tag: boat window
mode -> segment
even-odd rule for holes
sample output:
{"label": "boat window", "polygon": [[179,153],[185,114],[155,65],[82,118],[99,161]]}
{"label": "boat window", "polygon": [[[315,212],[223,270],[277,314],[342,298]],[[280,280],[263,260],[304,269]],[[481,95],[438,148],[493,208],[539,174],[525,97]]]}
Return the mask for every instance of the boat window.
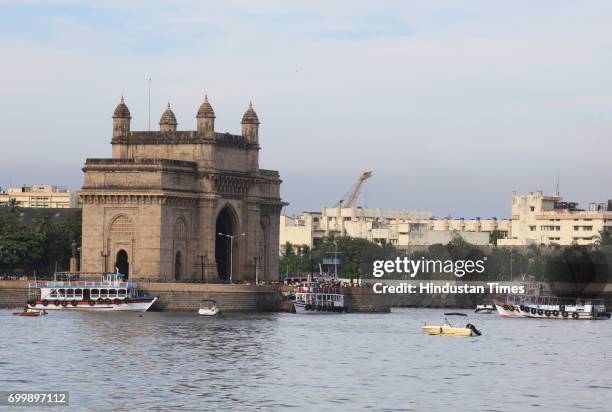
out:
{"label": "boat window", "polygon": [[115,289],[109,289],[109,297],[116,297],[117,295],[117,290]]}
{"label": "boat window", "polygon": [[50,297],[57,297],[57,290],[55,289],[51,289],[50,293]]}
{"label": "boat window", "polygon": [[100,296],[103,297],[107,297],[108,291],[107,289],[100,289]]}
{"label": "boat window", "polygon": [[64,297],[65,295],[65,289],[59,289],[58,292],[58,297]]}
{"label": "boat window", "polygon": [[66,289],[66,297],[73,297],[73,289]]}
{"label": "boat window", "polygon": [[119,292],[119,297],[125,297],[126,295],[126,290],[124,289],[120,289]]}
{"label": "boat window", "polygon": [[93,297],[98,297],[99,293],[99,289],[91,289],[90,291],[90,295],[93,299]]}
{"label": "boat window", "polygon": [[75,289],[74,292],[75,295],[82,295],[82,289]]}

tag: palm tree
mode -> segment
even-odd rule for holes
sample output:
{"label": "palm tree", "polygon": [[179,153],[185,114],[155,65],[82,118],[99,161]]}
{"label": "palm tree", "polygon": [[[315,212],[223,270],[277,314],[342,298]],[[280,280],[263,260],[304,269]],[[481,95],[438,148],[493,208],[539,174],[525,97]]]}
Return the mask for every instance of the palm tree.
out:
{"label": "palm tree", "polygon": [[604,229],[599,232],[598,238],[595,240],[595,244],[601,246],[605,246],[612,245],[612,234],[609,230]]}

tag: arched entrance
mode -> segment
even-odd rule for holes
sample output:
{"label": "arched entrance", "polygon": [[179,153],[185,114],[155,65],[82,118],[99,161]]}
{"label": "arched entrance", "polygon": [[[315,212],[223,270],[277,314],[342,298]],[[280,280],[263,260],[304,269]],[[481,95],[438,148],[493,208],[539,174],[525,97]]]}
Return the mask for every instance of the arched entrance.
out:
{"label": "arched entrance", "polygon": [[183,267],[182,256],[180,251],[176,251],[175,261],[175,265],[174,274],[175,280],[181,280],[181,279],[183,275]]}
{"label": "arched entrance", "polygon": [[230,272],[231,274],[233,265],[235,269],[235,259],[232,266],[232,255],[231,247],[233,242],[229,236],[234,236],[236,232],[235,229],[235,221],[232,213],[229,207],[225,207],[219,214],[216,221],[215,234],[216,234],[215,249],[215,256],[219,278],[222,280],[230,280]]}
{"label": "arched entrance", "polygon": [[128,255],[126,251],[122,249],[118,251],[116,256],[115,267],[119,274],[124,274],[127,280],[127,278],[129,274],[129,264]]}

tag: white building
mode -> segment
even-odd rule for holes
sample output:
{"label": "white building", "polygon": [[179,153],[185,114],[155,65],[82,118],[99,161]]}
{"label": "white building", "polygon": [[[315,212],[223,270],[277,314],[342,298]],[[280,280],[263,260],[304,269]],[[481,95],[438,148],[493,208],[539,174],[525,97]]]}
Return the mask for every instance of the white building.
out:
{"label": "white building", "polygon": [[426,246],[439,243],[448,243],[455,234],[459,234],[467,241],[476,245],[488,245],[490,231],[499,230],[505,236],[510,226],[508,221],[504,220],[475,218],[471,219],[434,218],[432,213],[428,211],[423,212],[402,210],[347,208],[323,208],[321,212],[305,212],[296,217],[281,215],[280,232],[281,253],[284,249],[284,245],[288,242],[296,248],[303,245],[312,248],[328,236],[347,236],[366,239],[379,244],[390,244],[396,247],[406,249],[416,246]]}
{"label": "white building", "polygon": [[0,206],[4,206],[8,205],[10,201],[14,200],[19,207],[28,208],[74,208],[81,207],[80,203],[76,194],[65,188],[51,185],[33,185],[25,186],[15,188],[10,188],[5,191],[0,189]]}
{"label": "white building", "polygon": [[512,223],[508,238],[500,240],[497,244],[504,245],[549,245],[553,244],[564,245],[578,244],[583,245],[594,244],[599,238],[600,230],[612,231],[612,201],[591,203],[588,210],[579,209],[577,202],[563,202],[560,194],[550,195],[545,195],[540,191],[524,195],[512,194]]}

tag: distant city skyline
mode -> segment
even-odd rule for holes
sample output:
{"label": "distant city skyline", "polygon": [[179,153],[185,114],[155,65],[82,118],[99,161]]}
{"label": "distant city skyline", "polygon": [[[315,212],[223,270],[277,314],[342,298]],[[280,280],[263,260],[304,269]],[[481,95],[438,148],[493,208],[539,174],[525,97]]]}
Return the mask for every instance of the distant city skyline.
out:
{"label": "distant city skyline", "polygon": [[553,193],[559,175],[561,196],[586,208],[589,202],[611,199],[609,156],[612,151],[612,84],[608,78],[611,71],[612,4],[604,2],[517,1],[507,5],[483,1],[460,1],[446,4],[411,1],[355,2],[182,2],[180,6],[158,1],[110,2],[74,1],[0,1],[0,43],[6,55],[2,70],[0,187],[43,183],[80,189],[84,159],[110,157],[111,115],[122,94],[132,113],[132,130],[148,129],[148,79],[152,77],[151,126],[155,131],[168,100],[172,105],[180,129],[195,129],[195,114],[206,92],[217,115],[217,131],[239,132],[241,116],[251,99],[260,119],[261,167],[281,171],[282,195],[292,214],[334,205],[365,169],[375,173],[368,183],[368,207],[431,210],[438,216],[471,217],[509,217],[512,191]]}

